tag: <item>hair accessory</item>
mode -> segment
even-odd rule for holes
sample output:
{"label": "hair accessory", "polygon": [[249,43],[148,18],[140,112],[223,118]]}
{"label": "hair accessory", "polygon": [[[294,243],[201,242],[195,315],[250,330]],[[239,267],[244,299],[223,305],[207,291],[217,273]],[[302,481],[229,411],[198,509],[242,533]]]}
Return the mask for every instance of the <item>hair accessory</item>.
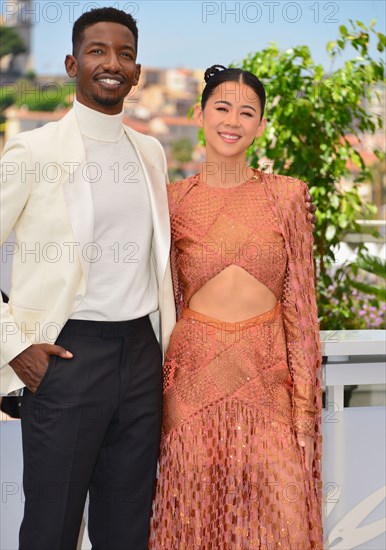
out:
{"label": "hair accessory", "polygon": [[220,72],[228,69],[224,66],[220,65],[214,65],[205,70],[204,78],[205,82],[208,82],[208,80]]}

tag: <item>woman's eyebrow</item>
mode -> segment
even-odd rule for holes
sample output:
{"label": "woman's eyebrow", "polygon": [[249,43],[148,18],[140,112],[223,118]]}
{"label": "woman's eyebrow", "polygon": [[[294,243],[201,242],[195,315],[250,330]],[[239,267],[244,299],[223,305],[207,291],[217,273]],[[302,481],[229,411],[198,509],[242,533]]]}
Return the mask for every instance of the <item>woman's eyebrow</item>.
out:
{"label": "woman's eyebrow", "polygon": [[[224,103],[229,106],[231,106],[233,105],[229,102],[225,100],[219,100],[215,102],[215,104],[222,103]],[[242,105],[241,108],[248,108],[252,110],[256,113],[257,113],[256,109],[253,107],[249,105]]]}

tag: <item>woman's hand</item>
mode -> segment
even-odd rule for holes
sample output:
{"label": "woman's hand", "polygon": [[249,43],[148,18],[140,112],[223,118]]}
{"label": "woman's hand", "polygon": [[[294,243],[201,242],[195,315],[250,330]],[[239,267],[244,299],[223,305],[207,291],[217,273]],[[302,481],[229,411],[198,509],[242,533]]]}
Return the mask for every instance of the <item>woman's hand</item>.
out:
{"label": "woman's hand", "polygon": [[309,435],[299,433],[297,436],[297,440],[302,452],[304,461],[305,467],[307,471],[311,471],[314,453],[314,438]]}
{"label": "woman's hand", "polygon": [[311,222],[312,230],[315,232],[317,219],[314,213],[316,212],[317,208],[314,202],[314,199],[308,192],[305,198],[306,202],[306,207],[308,211],[307,217],[310,222]]}

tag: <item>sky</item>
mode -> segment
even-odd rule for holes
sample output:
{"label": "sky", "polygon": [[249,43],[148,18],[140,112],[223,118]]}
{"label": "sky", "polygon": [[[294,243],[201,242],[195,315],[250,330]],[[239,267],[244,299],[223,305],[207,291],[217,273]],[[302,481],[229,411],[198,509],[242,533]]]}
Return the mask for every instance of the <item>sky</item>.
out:
{"label": "sky", "polygon": [[[369,23],[373,18],[377,19],[376,29],[385,33],[385,0],[337,0],[333,1],[311,0],[271,0],[228,2],[196,1],[152,1],[95,1],[35,0],[33,43],[34,70],[39,74],[64,74],[64,56],[71,51],[71,31],[74,20],[86,10],[94,7],[111,5],[132,13],[138,22],[139,34],[138,62],[147,67],[171,68],[180,67],[203,69],[214,64],[226,65],[242,60],[247,54],[266,47],[270,41],[276,42],[282,50],[301,44],[308,45],[316,61],[329,69],[330,63],[325,47],[327,41],[337,38],[339,25],[349,25],[349,18]],[[11,9],[10,2],[2,0],[3,12]]]}

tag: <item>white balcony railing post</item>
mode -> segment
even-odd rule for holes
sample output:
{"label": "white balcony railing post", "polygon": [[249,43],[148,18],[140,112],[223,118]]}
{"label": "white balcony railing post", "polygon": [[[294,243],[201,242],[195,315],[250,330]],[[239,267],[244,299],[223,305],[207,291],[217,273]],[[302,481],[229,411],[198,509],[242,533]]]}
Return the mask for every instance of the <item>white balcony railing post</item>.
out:
{"label": "white balcony railing post", "polygon": [[350,550],[355,548],[374,550],[386,548],[386,520],[384,516],[375,521],[364,521],[368,515],[379,517],[379,506],[385,492],[386,432],[386,406],[349,408],[344,407],[344,386],[363,385],[382,385],[386,384],[385,363],[386,346],[385,342],[386,330],[364,330],[362,331],[321,331],[321,338],[324,360],[322,376],[326,399],[323,415],[323,479],[325,511],[324,529],[326,549],[337,550]]}

